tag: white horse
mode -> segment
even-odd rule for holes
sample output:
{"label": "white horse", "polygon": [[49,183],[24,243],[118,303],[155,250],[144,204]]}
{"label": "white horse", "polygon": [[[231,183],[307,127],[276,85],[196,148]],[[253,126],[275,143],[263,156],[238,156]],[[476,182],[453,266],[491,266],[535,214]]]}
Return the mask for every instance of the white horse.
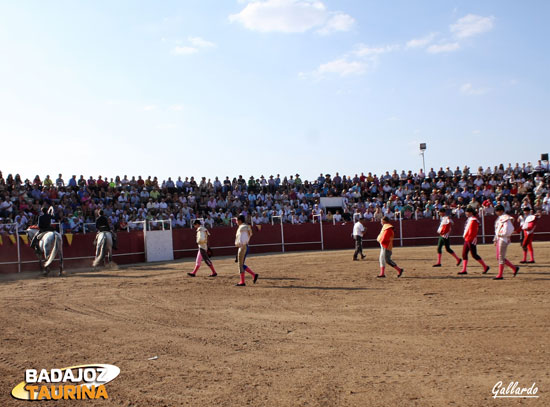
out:
{"label": "white horse", "polygon": [[[63,243],[61,234],[53,231],[45,232],[39,243],[40,254],[38,255],[40,268],[44,276],[47,276],[50,271],[49,267],[55,259],[57,257],[59,257],[59,276],[63,276]],[[26,230],[29,240],[33,239],[35,235],[40,232],[36,229],[29,229]],[[44,264],[41,262],[45,261]]]}
{"label": "white horse", "polygon": [[96,237],[96,251],[95,258],[92,265],[93,267],[97,267],[103,260],[103,266],[107,266],[107,263],[112,263],[112,249],[113,243],[112,236],[111,232],[104,231],[98,233]]}

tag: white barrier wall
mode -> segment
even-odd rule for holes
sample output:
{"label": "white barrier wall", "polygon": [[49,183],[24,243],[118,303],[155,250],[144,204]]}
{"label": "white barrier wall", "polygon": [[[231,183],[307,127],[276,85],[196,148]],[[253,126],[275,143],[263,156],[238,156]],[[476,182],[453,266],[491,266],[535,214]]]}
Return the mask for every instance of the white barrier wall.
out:
{"label": "white barrier wall", "polygon": [[147,262],[166,261],[174,260],[172,230],[154,230],[152,231],[146,231],[145,236],[145,246],[146,260]]}

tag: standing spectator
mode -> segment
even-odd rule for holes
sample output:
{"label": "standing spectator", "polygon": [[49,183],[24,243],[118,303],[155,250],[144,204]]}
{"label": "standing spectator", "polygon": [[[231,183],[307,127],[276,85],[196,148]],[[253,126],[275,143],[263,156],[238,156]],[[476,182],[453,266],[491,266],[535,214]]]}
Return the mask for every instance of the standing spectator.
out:
{"label": "standing spectator", "polygon": [[71,179],[70,179],[68,183],[68,187],[75,189],[77,188],[77,184],[76,175],[73,175]]}
{"label": "standing spectator", "polygon": [[64,181],[62,177],[62,174],[59,174],[59,176],[56,181],[56,185],[58,188],[63,187],[64,187]]}
{"label": "standing spectator", "polygon": [[50,179],[50,175],[47,175],[43,182],[44,186],[45,187],[49,188],[50,187],[53,185],[53,182],[51,178]]}

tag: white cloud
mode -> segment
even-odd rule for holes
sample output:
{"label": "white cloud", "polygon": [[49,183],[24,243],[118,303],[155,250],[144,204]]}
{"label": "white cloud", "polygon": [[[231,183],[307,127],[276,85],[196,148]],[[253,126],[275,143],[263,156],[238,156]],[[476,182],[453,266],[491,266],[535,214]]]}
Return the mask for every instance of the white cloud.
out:
{"label": "white cloud", "polygon": [[[171,40],[170,42],[175,45],[171,50],[171,54],[179,56],[184,55],[190,55],[198,53],[202,49],[212,48],[216,46],[216,44],[212,42],[206,40],[200,37],[188,37],[188,45],[184,44],[183,45],[184,41],[178,40]],[[163,39],[163,43],[169,40]]]}
{"label": "white cloud", "polygon": [[435,33],[431,33],[426,36],[408,41],[406,44],[407,49],[408,48],[423,48],[432,43],[435,38],[437,34]]}
{"label": "white cloud", "polygon": [[155,105],[147,105],[142,108],[143,111],[152,111],[157,109],[157,106]]}
{"label": "white cloud", "polygon": [[475,134],[476,135],[481,133],[481,131],[476,129],[477,130],[474,130],[473,129],[472,134]]}
{"label": "white cloud", "polygon": [[312,74],[299,73],[301,77],[313,76],[314,78],[319,79],[329,74],[334,74],[342,76],[359,75],[365,74],[369,69],[372,70],[378,63],[380,55],[398,50],[400,47],[397,45],[391,45],[375,47],[368,46],[364,44],[357,44],[354,49],[341,57],[320,65]]}
{"label": "white cloud", "polygon": [[208,48],[215,47],[214,43],[203,39],[199,37],[189,37],[188,39],[191,44],[196,47],[201,48]]}
{"label": "white cloud", "polygon": [[353,54],[359,57],[370,57],[379,55],[385,53],[391,52],[400,48],[396,45],[391,45],[379,47],[370,47],[363,44],[359,44],[353,52]]}
{"label": "white cloud", "polygon": [[182,105],[173,105],[169,107],[170,110],[175,111],[182,111],[184,110],[184,106]]}
{"label": "white cloud", "polygon": [[468,14],[449,26],[449,30],[451,34],[448,38],[440,38],[439,43],[434,43],[439,34],[431,33],[426,36],[409,40],[406,44],[406,48],[425,48],[428,53],[439,53],[457,51],[461,46],[461,40],[489,31],[494,27],[495,17],[491,16],[487,17],[472,14]]}
{"label": "white cloud", "polygon": [[487,88],[476,88],[470,83],[464,83],[460,88],[460,92],[467,95],[481,95],[485,94],[490,90]]}
{"label": "white cloud", "polygon": [[358,75],[365,73],[367,68],[367,63],[360,61],[351,61],[344,58],[340,58],[320,65],[316,71],[316,73],[320,75],[331,74],[336,74],[341,76]]}
{"label": "white cloud", "polygon": [[495,17],[493,16],[485,17],[473,14],[469,14],[459,19],[455,24],[450,25],[450,31],[458,38],[465,38],[477,35],[491,30],[494,26]]}
{"label": "white cloud", "polygon": [[189,55],[194,54],[198,52],[198,49],[194,47],[186,46],[177,46],[172,49],[172,54],[175,55]]}
{"label": "white cloud", "polygon": [[356,21],[350,16],[340,12],[330,12],[322,1],[314,0],[266,0],[249,2],[240,12],[229,16],[230,21],[239,23],[249,30],[265,32],[302,33],[317,27],[320,34],[328,34],[337,31],[349,31]]}
{"label": "white cloud", "polygon": [[451,43],[433,44],[426,49],[430,53],[435,53],[450,52],[458,50],[460,48],[460,44],[458,42],[455,42]]}
{"label": "white cloud", "polygon": [[355,23],[355,19],[347,14],[341,13],[335,13],[326,23],[322,28],[317,31],[320,35],[326,35],[330,34],[334,32],[343,31],[349,31],[353,27]]}

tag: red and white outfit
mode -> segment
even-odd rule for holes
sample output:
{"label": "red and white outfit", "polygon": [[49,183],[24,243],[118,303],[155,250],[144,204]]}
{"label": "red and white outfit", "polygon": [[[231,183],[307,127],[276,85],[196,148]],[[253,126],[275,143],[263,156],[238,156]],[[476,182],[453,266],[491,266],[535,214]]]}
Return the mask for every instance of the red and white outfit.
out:
{"label": "red and white outfit", "polygon": [[524,220],[521,226],[524,236],[522,244],[522,248],[524,252],[523,259],[522,263],[527,263],[526,258],[527,260],[527,251],[529,251],[530,259],[529,263],[534,263],[534,255],[533,248],[532,244],[534,236],[534,231],[536,227],[537,217],[534,215],[528,215]]}
{"label": "red and white outfit", "polygon": [[450,242],[449,238],[453,222],[448,216],[442,216],[441,221],[439,227],[437,231],[439,235],[437,250],[438,256],[438,262],[432,267],[441,267],[442,251],[443,245],[447,252],[455,258],[457,266],[459,265],[461,261],[455,253],[450,246]]}
{"label": "red and white outfit", "polygon": [[507,248],[511,241],[511,236],[514,231],[513,218],[506,214],[499,216],[495,222],[495,238],[494,238],[496,249],[497,258],[499,263],[499,271],[497,279],[502,279],[505,264],[508,266],[514,271],[514,277],[519,269],[519,268],[506,259]]}
{"label": "red and white outfit", "polygon": [[208,255],[208,238],[210,234],[206,227],[201,226],[196,229],[196,241],[199,249],[197,254],[195,266],[194,271],[187,275],[194,277],[198,271],[201,265],[203,259],[207,265],[211,270],[210,277],[215,277],[217,274],[213,265]]}
{"label": "red and white outfit", "polygon": [[451,231],[452,223],[453,223],[451,219],[447,216],[442,216],[441,219],[440,224],[437,231],[440,236],[446,239],[448,239]]}
{"label": "red and white outfit", "polygon": [[468,217],[465,226],[464,235],[463,233],[464,240],[463,253],[462,251],[463,266],[462,271],[457,274],[467,274],[468,254],[470,251],[473,258],[479,262],[483,266],[484,270],[483,272],[484,274],[489,270],[489,266],[487,266],[481,257],[477,253],[477,238],[480,222],[478,218],[472,215]]}

